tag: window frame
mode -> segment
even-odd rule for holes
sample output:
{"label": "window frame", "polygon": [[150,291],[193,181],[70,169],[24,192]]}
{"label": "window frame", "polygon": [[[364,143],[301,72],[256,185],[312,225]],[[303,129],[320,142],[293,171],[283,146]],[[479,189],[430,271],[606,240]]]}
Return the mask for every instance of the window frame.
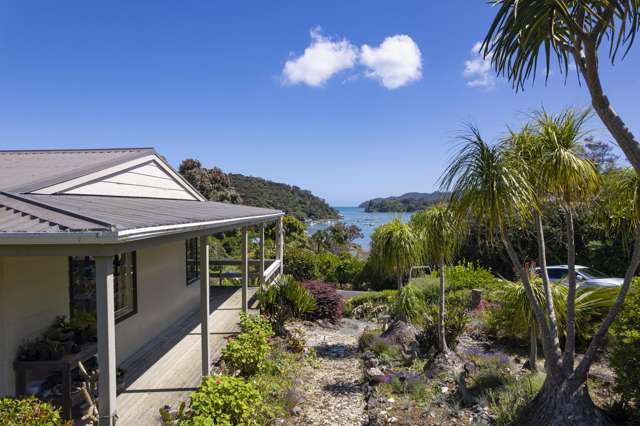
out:
{"label": "window frame", "polygon": [[[115,308],[115,262],[116,256],[113,256],[114,266],[114,315],[116,324],[125,320],[138,313],[138,289],[137,274],[138,270],[137,263],[137,252],[132,250],[131,255],[133,272],[132,275],[132,309],[128,312],[119,316],[116,315],[117,311]],[[95,274],[95,259],[91,256],[68,256],[68,274],[69,296],[69,316],[72,320],[74,316],[74,307],[73,274],[72,262],[77,261],[76,258],[85,258],[89,257],[94,264],[94,272]],[[94,274],[94,285],[96,279]],[[97,306],[97,299],[95,303]],[[84,263],[87,260],[83,260]]]}
{"label": "window frame", "polygon": [[[194,283],[200,279],[201,265],[200,266],[201,261],[200,244],[198,236],[190,239],[185,240],[185,282],[187,287]],[[191,247],[195,247],[196,256],[195,267],[195,275],[190,277],[189,272],[190,261],[189,250]],[[193,246],[189,243],[195,240],[195,245]]]}

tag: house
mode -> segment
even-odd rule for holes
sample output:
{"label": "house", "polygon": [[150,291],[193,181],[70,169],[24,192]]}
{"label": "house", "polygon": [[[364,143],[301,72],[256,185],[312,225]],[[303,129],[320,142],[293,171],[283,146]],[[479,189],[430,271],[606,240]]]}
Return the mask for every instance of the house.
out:
{"label": "house", "polygon": [[[264,282],[282,272],[282,211],[207,201],[152,148],[123,149],[0,151],[0,396],[16,393],[14,366],[20,343],[39,335],[60,315],[71,317],[85,311],[97,315],[97,351],[99,368],[100,425],[113,425],[116,412],[116,366],[184,315],[199,308],[202,328],[202,375],[208,375],[210,366],[210,353],[208,340],[209,286],[209,256],[208,235],[240,228],[243,242],[243,257],[240,263],[243,288],[243,309],[247,307],[247,288],[249,280],[248,226],[262,228],[259,282]],[[276,222],[276,259],[267,266],[264,257],[264,225]]]}

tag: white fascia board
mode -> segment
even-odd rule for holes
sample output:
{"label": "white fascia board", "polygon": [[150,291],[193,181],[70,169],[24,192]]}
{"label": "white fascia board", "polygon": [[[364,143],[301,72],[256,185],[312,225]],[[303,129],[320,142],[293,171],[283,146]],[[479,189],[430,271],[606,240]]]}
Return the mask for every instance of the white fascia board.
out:
{"label": "white fascia board", "polygon": [[197,201],[207,201],[204,197],[191,186],[182,176],[177,173],[156,155],[154,154],[132,160],[70,180],[36,190],[31,192],[33,194],[44,194],[49,195],[59,193],[63,193],[69,190],[92,182],[127,170],[146,163],[153,162],[166,172],[182,187],[194,197]]}

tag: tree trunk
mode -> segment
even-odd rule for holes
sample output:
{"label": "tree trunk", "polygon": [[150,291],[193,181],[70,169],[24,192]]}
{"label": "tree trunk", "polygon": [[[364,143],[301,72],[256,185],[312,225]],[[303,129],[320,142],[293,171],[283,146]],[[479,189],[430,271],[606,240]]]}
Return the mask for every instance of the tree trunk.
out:
{"label": "tree trunk", "polygon": [[556,381],[548,376],[542,388],[521,415],[518,424],[529,426],[602,426],[614,424],[603,411],[596,407],[590,397],[586,383],[580,386],[578,390],[572,392],[568,390],[568,383],[564,381]]}
{"label": "tree trunk", "polygon": [[397,288],[399,291],[402,290],[403,286],[403,278],[402,274],[399,274],[397,277]]}
{"label": "tree trunk", "polygon": [[567,373],[573,373],[575,353],[575,306],[577,279],[575,268],[575,233],[573,217],[573,211],[570,206],[566,206],[567,246],[568,286],[567,307],[567,313],[566,336],[565,347],[563,363],[563,367]]}
{"label": "tree trunk", "polygon": [[538,248],[538,253],[539,263],[545,296],[546,309],[549,317],[549,328],[552,340],[554,344],[559,346],[559,338],[556,315],[550,285],[547,268],[546,247],[542,217],[539,212],[534,211],[533,213],[536,224],[536,233]]}
{"label": "tree trunk", "polygon": [[630,264],[626,271],[623,284],[613,305],[594,336],[591,341],[581,361],[573,374],[573,381],[579,384],[586,381],[589,369],[595,357],[597,351],[604,341],[609,328],[622,308],[625,299],[637,270],[640,265],[640,225],[636,227],[634,247]]}
{"label": "tree trunk", "polygon": [[514,267],[518,272],[522,281],[528,299],[533,311],[535,320],[540,331],[545,363],[549,374],[554,374],[558,373],[561,366],[559,364],[561,360],[561,353],[559,345],[556,345],[551,338],[551,334],[546,321],[545,314],[534,295],[529,281],[528,272],[524,269],[517,253],[508,237],[505,229],[500,229],[500,236],[511,261]]}
{"label": "tree trunk", "polygon": [[640,174],[640,145],[621,118],[613,109],[607,97],[604,93],[601,83],[598,70],[597,47],[594,41],[589,39],[581,40],[582,49],[579,47],[573,51],[575,61],[584,77],[591,96],[593,107],[603,123],[608,129],[627,158],[638,174]]}
{"label": "tree trunk", "polygon": [[446,341],[445,326],[445,266],[444,259],[445,258],[441,257],[439,263],[439,305],[438,328],[438,338],[439,348],[440,352],[445,353],[449,351]]}
{"label": "tree trunk", "polygon": [[529,325],[530,337],[530,342],[529,365],[529,369],[533,372],[538,372],[537,363],[537,330],[534,324]]}

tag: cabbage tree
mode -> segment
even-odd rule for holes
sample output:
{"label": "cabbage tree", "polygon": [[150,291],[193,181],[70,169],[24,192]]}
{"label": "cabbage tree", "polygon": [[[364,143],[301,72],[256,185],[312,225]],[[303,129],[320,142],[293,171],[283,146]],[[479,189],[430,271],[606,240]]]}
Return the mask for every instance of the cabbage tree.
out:
{"label": "cabbage tree", "polygon": [[385,273],[393,276],[396,280],[398,289],[401,290],[403,285],[403,278],[412,266],[418,265],[422,257],[422,248],[414,230],[407,224],[403,223],[397,218],[392,221],[377,228],[372,235],[371,250],[370,257],[376,267]]}

